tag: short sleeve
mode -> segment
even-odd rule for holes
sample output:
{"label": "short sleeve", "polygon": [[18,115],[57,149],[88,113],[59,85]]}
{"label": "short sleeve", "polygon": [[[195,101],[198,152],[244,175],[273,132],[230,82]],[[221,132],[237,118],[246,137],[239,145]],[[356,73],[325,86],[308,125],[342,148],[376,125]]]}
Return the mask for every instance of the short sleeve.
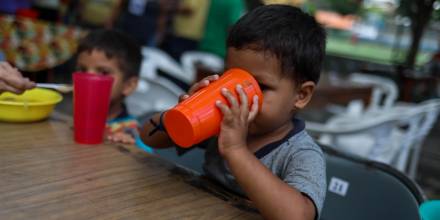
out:
{"label": "short sleeve", "polygon": [[290,158],[284,171],[282,177],[283,181],[285,182],[310,198],[313,202],[317,211],[317,219],[319,219],[320,213],[322,209],[325,197],[326,189],[326,173],[325,160],[323,155],[321,151],[313,149],[309,149],[305,150],[301,150],[290,156]]}

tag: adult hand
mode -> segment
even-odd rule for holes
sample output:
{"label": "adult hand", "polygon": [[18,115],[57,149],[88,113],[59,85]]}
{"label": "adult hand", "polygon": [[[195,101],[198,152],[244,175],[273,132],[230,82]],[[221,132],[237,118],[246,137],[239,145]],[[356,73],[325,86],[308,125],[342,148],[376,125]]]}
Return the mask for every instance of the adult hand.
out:
{"label": "adult hand", "polygon": [[25,90],[30,89],[35,87],[35,83],[31,81],[27,78],[24,78],[18,70],[10,65],[9,63],[5,62],[0,62],[0,93],[7,91],[19,94],[23,93]]}
{"label": "adult hand", "polygon": [[107,135],[107,140],[111,141],[112,142],[126,144],[135,144],[135,140],[133,136],[130,134],[121,131],[111,134]]}

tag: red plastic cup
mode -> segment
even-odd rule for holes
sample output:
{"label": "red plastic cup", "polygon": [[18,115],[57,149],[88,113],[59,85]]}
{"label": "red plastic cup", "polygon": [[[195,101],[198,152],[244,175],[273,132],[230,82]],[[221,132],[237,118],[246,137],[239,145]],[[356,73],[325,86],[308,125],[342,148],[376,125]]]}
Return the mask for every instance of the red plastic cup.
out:
{"label": "red plastic cup", "polygon": [[74,90],[74,139],[77,143],[86,144],[98,144],[102,143],[105,129],[106,121],[109,109],[111,90],[113,82],[113,78],[109,76],[104,76],[93,74],[77,72],[73,74]]}
{"label": "red plastic cup", "polygon": [[222,119],[222,114],[215,103],[218,99],[224,103],[229,103],[221,93],[221,88],[226,88],[234,94],[238,100],[238,95],[236,92],[236,85],[241,84],[248,97],[249,108],[252,104],[252,99],[255,94],[259,97],[259,109],[261,109],[262,101],[262,93],[257,82],[251,74],[241,69],[234,68],[229,70],[222,75],[218,80],[213,82],[208,86],[198,91],[190,97],[169,110],[164,115],[164,125],[168,134],[175,144],[185,148],[201,142],[219,133]]}

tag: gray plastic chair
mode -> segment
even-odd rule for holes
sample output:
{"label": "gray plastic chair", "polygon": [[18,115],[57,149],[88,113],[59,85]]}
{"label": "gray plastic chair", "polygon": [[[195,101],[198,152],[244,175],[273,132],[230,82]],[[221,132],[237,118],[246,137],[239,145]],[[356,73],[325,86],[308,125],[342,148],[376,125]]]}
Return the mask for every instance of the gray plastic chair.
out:
{"label": "gray plastic chair", "polygon": [[416,184],[398,171],[388,165],[363,159],[345,154],[328,147],[322,146],[326,156],[327,168],[327,194],[320,220],[369,220],[373,219],[377,220],[381,219],[392,220],[396,219],[403,220],[414,220],[421,219],[419,215],[419,206],[425,200],[425,196]]}

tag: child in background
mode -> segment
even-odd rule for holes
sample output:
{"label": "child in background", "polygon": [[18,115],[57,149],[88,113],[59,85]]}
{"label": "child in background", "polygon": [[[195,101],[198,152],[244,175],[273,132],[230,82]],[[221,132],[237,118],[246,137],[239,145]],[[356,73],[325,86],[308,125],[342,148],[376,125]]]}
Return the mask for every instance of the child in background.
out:
{"label": "child in background", "polygon": [[126,143],[132,144],[136,141],[131,133],[136,131],[138,125],[136,119],[128,114],[126,107],[124,103],[124,98],[135,91],[138,81],[138,76],[142,57],[139,45],[136,44],[133,39],[121,32],[114,30],[97,30],[89,33],[80,43],[78,47],[77,54],[76,71],[85,72],[102,75],[108,75],[114,77],[114,82],[112,87],[107,127],[107,133],[108,137],[117,136],[122,139]]}
{"label": "child in background", "polygon": [[[292,6],[280,5],[269,5],[256,8],[241,18],[230,30],[227,42],[226,68],[241,68],[248,71],[256,78],[263,92],[263,103],[261,109],[258,109],[258,97],[253,97],[252,106],[249,110],[246,96],[241,86],[237,84],[238,101],[227,88],[221,92],[229,103],[216,102],[223,115],[219,136],[202,144],[206,148],[204,170],[206,175],[213,178],[235,192],[247,195],[266,219],[318,219],[323,206],[326,188],[325,160],[321,149],[305,131],[305,122],[295,118],[296,113],[307,105],[311,98],[319,79],[322,63],[325,53],[326,31],[317,23],[313,17]],[[150,146],[158,148],[174,146],[165,130],[153,132],[161,127],[161,114],[153,116],[151,122],[144,125],[141,135],[144,142]],[[219,75],[212,75],[195,84],[183,99],[218,79]]]}

